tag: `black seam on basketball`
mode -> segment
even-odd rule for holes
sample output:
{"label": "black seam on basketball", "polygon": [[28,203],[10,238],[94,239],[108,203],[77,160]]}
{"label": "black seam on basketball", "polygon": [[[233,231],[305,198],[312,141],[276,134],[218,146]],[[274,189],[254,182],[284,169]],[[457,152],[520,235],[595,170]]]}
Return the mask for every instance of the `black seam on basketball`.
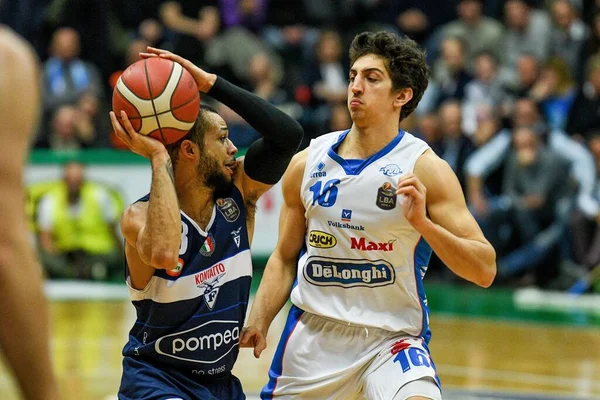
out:
{"label": "black seam on basketball", "polygon": [[[140,116],[138,117],[129,117],[130,121],[132,119],[141,119],[154,116],[154,115],[159,116],[176,110],[180,108],[185,106],[194,101],[199,97],[199,93],[197,93],[197,95],[184,103],[176,107],[156,114]],[[194,122],[196,121],[184,121],[177,119],[173,114],[174,119],[175,119],[180,122],[187,123]],[[117,115],[117,119],[121,117]]]}
{"label": "black seam on basketball", "polygon": [[[165,139],[160,124],[158,116],[156,113],[156,109],[154,101],[154,97],[151,84],[150,83],[149,75],[147,65],[147,59],[144,59],[144,63],[145,75],[149,91],[151,98],[151,102],[154,112],[154,114],[157,124],[162,140],[163,143],[165,143]],[[172,73],[172,69],[170,75],[169,73],[169,80]]]}

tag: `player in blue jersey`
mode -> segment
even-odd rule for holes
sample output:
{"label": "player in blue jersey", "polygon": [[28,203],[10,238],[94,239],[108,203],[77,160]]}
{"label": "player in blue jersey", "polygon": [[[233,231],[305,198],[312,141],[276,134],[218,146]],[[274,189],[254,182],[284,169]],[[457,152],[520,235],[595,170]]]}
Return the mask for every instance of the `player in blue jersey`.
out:
{"label": "player in blue jersey", "polygon": [[488,287],[496,276],[495,253],[467,208],[458,180],[449,165],[438,157],[425,142],[400,129],[400,122],[415,109],[428,84],[428,71],[424,54],[412,40],[384,32],[359,34],[354,38],[350,51],[351,66],[348,88],[348,106],[353,122],[351,129],[323,135],[311,141],[309,148],[295,156],[283,179],[284,204],[281,215],[278,245],[269,260],[243,334],[240,345],[253,347],[257,358],[266,346],[265,338],[272,320],[291,296],[292,306],[269,372],[269,381],[261,393],[262,398],[296,398],[404,400],[441,399],[440,383],[428,347],[430,337],[428,308],[422,279],[425,273],[432,249],[448,267],[458,275],[483,287]]}
{"label": "player in blue jersey", "polygon": [[127,281],[137,317],[124,350],[123,373],[118,399],[184,399],[245,399],[240,381],[230,373],[238,355],[239,340],[248,302],[252,270],[250,247],[253,234],[256,202],[261,195],[280,179],[301,141],[303,133],[299,124],[269,103],[213,74],[208,73],[175,54],[150,48],[145,57],[160,56],[178,62],[192,74],[200,90],[233,109],[263,136],[250,146],[244,158],[234,158],[237,150],[228,137],[227,125],[214,109],[202,105],[195,124],[187,135],[175,144],[166,147],[158,141],[135,132],[123,112],[123,127],[111,111],[112,125],[118,135],[132,151],[149,159],[152,167],[152,182],[149,194],[130,206],[123,214],[121,225],[126,242]]}

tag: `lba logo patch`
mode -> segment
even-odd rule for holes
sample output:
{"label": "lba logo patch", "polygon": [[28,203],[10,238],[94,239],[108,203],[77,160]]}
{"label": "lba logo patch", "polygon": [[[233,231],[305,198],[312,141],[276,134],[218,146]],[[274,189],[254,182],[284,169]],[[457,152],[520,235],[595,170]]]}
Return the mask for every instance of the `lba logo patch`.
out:
{"label": "lba logo patch", "polygon": [[396,203],[397,197],[395,192],[391,183],[385,182],[378,190],[377,194],[376,203],[377,207],[383,210],[390,210],[396,208]]}
{"label": "lba logo patch", "polygon": [[216,204],[217,208],[224,217],[228,222],[233,222],[237,220],[240,214],[240,210],[237,204],[234,199],[230,198],[220,198],[216,200]]}
{"label": "lba logo patch", "polygon": [[216,301],[218,293],[220,288],[217,286],[226,273],[225,264],[219,263],[199,273],[195,274],[195,283],[197,287],[204,290],[203,296],[206,303],[210,310],[212,310]]}

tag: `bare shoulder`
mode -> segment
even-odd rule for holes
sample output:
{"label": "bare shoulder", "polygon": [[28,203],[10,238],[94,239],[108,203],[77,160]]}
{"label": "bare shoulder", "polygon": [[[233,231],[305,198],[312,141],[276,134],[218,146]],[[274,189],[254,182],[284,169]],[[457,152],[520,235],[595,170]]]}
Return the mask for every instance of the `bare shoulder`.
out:
{"label": "bare shoulder", "polygon": [[292,159],[283,177],[283,188],[284,192],[291,190],[296,190],[299,192],[303,178],[304,173],[308,154],[308,149],[304,149],[296,154]]}
{"label": "bare shoulder", "polygon": [[121,218],[121,228],[123,235],[128,242],[134,245],[139,232],[146,223],[148,206],[148,202],[138,202],[128,206],[124,211]]}
{"label": "bare shoulder", "polygon": [[464,196],[459,181],[454,172],[447,162],[442,159],[432,150],[428,149],[418,158],[414,169],[414,173],[427,189],[427,204],[440,200],[452,199],[464,202]]}

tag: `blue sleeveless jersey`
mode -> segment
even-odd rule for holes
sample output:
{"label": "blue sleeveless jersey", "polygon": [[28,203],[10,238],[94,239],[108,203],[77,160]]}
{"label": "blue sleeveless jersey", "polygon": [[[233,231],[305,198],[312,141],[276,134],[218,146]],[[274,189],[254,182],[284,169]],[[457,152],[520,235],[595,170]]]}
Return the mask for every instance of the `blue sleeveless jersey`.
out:
{"label": "blue sleeveless jersey", "polygon": [[[129,289],[138,318],[129,335],[129,340],[123,350],[123,356],[136,360],[136,365],[150,364],[154,368],[198,381],[204,381],[229,375],[238,356],[239,339],[246,313],[251,281],[252,268],[246,222],[246,212],[241,192],[235,187],[229,194],[216,200],[211,220],[205,231],[181,211],[182,237],[177,268],[170,270],[156,270],[148,285],[143,290]],[[138,201],[148,201],[148,195]]]}

